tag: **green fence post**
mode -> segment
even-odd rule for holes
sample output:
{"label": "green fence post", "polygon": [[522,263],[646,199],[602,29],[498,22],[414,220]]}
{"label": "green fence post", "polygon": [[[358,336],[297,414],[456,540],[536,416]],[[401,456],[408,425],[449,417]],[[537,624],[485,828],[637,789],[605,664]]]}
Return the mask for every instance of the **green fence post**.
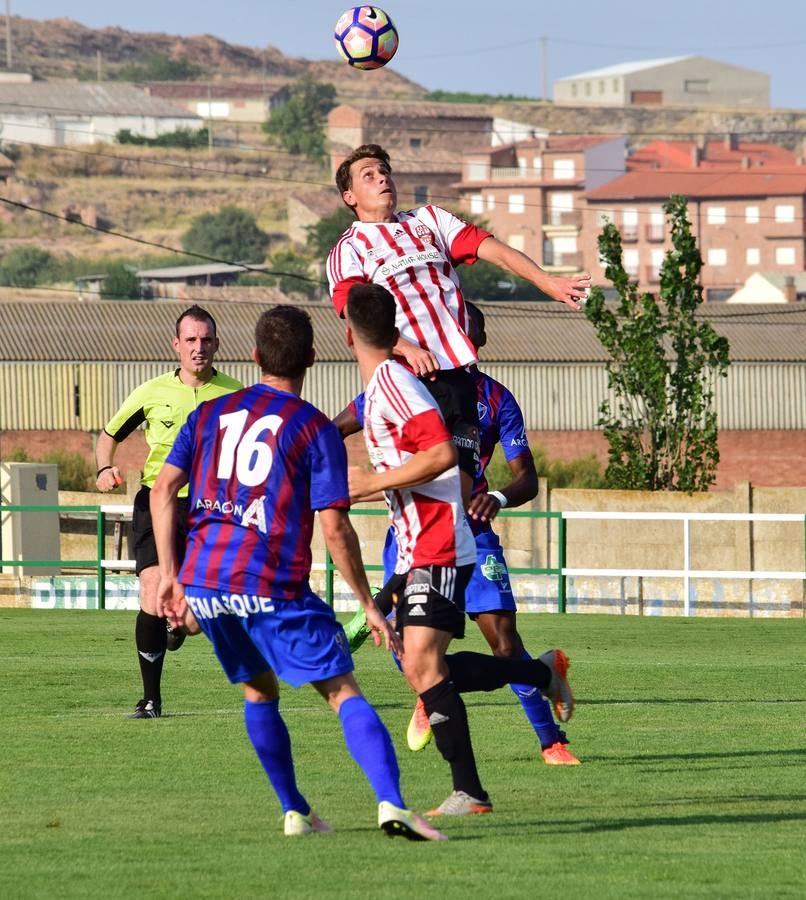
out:
{"label": "green fence post", "polygon": [[558,611],[563,614],[566,613],[566,576],[564,572],[566,565],[566,521],[561,511],[559,520],[558,547],[558,562],[559,572],[558,595]]}
{"label": "green fence post", "polygon": [[334,605],[334,566],[332,558],[328,550],[326,548],[325,573],[325,602],[332,608]]}
{"label": "green fence post", "polygon": [[97,588],[98,606],[101,610],[105,609],[105,574],[106,570],[102,564],[105,554],[105,512],[98,506],[96,515],[97,541]]}

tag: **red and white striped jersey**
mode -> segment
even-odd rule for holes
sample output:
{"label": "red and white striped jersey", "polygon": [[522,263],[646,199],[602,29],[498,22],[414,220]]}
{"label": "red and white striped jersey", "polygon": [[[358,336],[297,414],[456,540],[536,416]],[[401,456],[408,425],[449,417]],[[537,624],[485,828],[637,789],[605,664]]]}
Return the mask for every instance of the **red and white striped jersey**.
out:
{"label": "red and white striped jersey", "polygon": [[[464,515],[458,466],[454,466],[430,482],[416,487],[384,492],[397,539],[398,555],[395,570],[400,575],[415,567],[432,565],[457,566],[476,562],[475,540]],[[417,452],[451,439],[435,401],[417,378],[398,362],[389,359],[378,366],[365,390],[364,435],[370,459],[376,471],[381,472],[401,466]]]}
{"label": "red and white striped jersey", "polygon": [[345,232],[330,252],[327,263],[327,271],[332,299],[338,315],[342,315],[350,287],[354,284],[374,282],[388,288],[396,299],[397,313],[396,324],[403,338],[434,353],[443,369],[456,368],[477,362],[476,352],[467,336],[467,315],[455,266],[461,263],[471,264],[476,261],[478,246],[491,234],[460,219],[440,207],[430,205],[396,214],[391,223],[368,223],[356,221]]}

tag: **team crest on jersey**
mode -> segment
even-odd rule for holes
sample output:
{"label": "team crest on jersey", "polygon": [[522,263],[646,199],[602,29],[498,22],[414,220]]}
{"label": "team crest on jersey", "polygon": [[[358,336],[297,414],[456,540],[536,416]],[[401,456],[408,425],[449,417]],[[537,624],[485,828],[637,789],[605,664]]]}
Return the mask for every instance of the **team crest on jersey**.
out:
{"label": "team crest on jersey", "polygon": [[425,224],[418,224],[415,229],[416,236],[426,243],[434,243],[434,234]]}
{"label": "team crest on jersey", "polygon": [[488,409],[487,405],[481,402],[477,402],[478,417],[480,421],[486,417],[488,413]]}

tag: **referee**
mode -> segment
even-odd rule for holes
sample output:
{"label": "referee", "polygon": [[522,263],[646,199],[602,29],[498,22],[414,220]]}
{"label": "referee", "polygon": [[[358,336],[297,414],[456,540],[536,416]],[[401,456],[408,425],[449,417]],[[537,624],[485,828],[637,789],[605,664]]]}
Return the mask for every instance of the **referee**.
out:
{"label": "referee", "polygon": [[[161,715],[161,676],[166,649],[178,649],[185,636],[180,633],[168,633],[165,619],[157,616],[156,593],[159,580],[158,562],[149,507],[150,491],[181,427],[191,412],[204,401],[230,393],[243,387],[240,382],[217,371],[213,366],[214,357],[219,347],[215,319],[199,305],[192,305],[179,316],[172,342],[180,363],[176,369],[145,382],[133,391],[106,425],[96,443],[97,489],[102,492],[110,491],[122,482],[122,474],[113,461],[118,445],[143,423],[149,451],[143,470],[140,489],[134,499],[132,538],[136,571],[139,581],[139,609],[135,626],[135,641],[143,686],[142,697],[129,717],[139,719],[156,718]],[[177,550],[181,560],[184,554],[187,495],[186,488],[179,498]]]}

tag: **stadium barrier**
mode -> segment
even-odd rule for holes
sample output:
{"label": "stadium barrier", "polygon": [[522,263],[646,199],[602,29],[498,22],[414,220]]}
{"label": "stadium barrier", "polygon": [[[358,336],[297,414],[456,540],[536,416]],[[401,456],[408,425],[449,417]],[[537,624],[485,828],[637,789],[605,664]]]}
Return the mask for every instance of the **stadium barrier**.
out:
{"label": "stadium barrier", "polygon": [[[516,579],[543,577],[554,583],[536,602],[521,603],[523,591],[516,591],[522,611],[592,611],[613,611],[614,606],[623,614],[678,614],[687,616],[705,611],[705,605],[695,597],[692,585],[697,580],[749,582],[743,600],[712,603],[711,614],[776,614],[772,604],[754,599],[754,585],[762,582],[772,586],[772,594],[782,594],[780,584],[800,582],[800,598],[790,598],[777,614],[806,615],[802,598],[806,589],[806,515],[781,513],[614,512],[504,510],[499,513],[500,518],[545,520],[546,529],[556,528],[556,533],[548,537],[545,566],[509,566],[509,575]],[[61,517],[94,521],[95,558],[63,560],[0,559],[0,571],[47,568],[89,572],[95,583],[70,594],[70,601],[59,604],[55,587],[48,599],[31,605],[106,609],[110,572],[133,572],[134,560],[121,559],[120,524],[131,521],[131,505],[99,505],[0,505],[0,521],[14,514],[57,512]],[[692,522],[792,523],[801,524],[803,571],[763,569],[713,569],[692,567]],[[579,520],[637,522],[679,522],[683,564],[679,567],[641,568],[567,565],[569,547],[568,524]],[[337,572],[327,551],[323,563],[315,563],[313,569],[323,576],[322,591],[328,604],[337,608]],[[669,601],[644,599],[645,585],[652,580],[676,581],[682,585],[682,594]],[[614,601],[600,588],[580,588],[580,579],[618,580]],[[117,560],[106,557],[106,530],[115,521]],[[351,510],[353,516],[387,516],[384,508]],[[382,571],[382,564],[366,564],[368,573]],[[136,594],[136,580],[131,575],[127,589]],[[626,596],[630,582],[636,599],[632,604]],[[115,608],[128,608],[117,598]],[[69,583],[61,589],[71,592]]]}

